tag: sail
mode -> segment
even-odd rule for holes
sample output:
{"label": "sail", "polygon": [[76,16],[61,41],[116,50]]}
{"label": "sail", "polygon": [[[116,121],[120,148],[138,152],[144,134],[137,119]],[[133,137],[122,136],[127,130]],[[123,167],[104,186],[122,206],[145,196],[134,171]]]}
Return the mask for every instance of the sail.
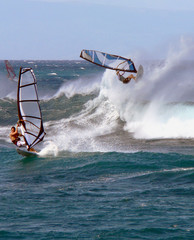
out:
{"label": "sail", "polygon": [[42,116],[40,107],[39,102],[37,90],[37,83],[33,70],[30,68],[20,68],[20,72],[19,76],[18,85],[17,102],[18,106],[18,115],[21,126],[22,133],[28,149],[31,148],[38,143],[43,140],[45,134],[43,126]]}
{"label": "sail", "polygon": [[7,71],[7,75],[10,80],[13,80],[16,76],[15,72],[13,68],[8,60],[4,60]]}
{"label": "sail", "polygon": [[82,50],[80,56],[82,58],[88,61],[103,67],[115,70],[126,72],[132,72],[136,73],[137,71],[133,62],[131,59],[129,59],[119,56],[106,53],[98,51],[92,50]]}

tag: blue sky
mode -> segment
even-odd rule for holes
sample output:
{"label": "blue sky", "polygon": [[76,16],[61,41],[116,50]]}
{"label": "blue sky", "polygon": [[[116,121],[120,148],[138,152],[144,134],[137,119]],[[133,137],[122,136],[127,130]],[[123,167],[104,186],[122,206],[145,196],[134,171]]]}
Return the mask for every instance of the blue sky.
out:
{"label": "blue sky", "polygon": [[187,38],[194,39],[194,0],[89,0],[6,0],[0,2],[0,28],[1,32],[0,43],[0,59],[8,59],[12,60],[19,59],[48,59],[52,60],[75,59],[79,59],[79,54],[82,49],[92,49],[125,56],[134,56],[138,54],[147,58],[163,58],[170,46],[179,42],[181,38]]}

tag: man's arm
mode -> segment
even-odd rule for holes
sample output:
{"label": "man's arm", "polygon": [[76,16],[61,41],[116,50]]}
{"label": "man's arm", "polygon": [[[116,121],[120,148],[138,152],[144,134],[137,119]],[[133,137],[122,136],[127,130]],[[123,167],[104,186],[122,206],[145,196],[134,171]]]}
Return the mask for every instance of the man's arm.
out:
{"label": "man's arm", "polygon": [[16,126],[16,130],[12,133],[11,131],[10,136],[14,136],[14,135],[18,134],[18,124]]}

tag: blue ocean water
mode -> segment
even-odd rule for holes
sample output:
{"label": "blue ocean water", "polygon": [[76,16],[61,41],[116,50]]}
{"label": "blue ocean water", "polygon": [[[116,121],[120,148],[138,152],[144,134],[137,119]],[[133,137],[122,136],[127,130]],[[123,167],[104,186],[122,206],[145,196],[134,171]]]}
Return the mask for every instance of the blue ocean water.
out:
{"label": "blue ocean water", "polygon": [[[185,62],[168,59],[168,64],[164,62],[144,62],[144,77],[139,83],[131,82],[125,85],[120,82],[113,71],[104,69],[84,61],[10,61],[17,75],[20,66],[33,68],[38,82],[38,89],[45,130],[47,134],[42,144],[38,147],[41,151],[39,157],[23,157],[16,152],[8,137],[11,126],[17,122],[17,107],[16,103],[17,81],[10,81],[7,77],[4,61],[0,61],[0,80],[1,84],[0,97],[0,226],[0,239],[154,239],[194,239],[194,188],[193,184],[194,174],[194,106],[193,85],[194,61]],[[184,76],[184,85],[181,77]]]}

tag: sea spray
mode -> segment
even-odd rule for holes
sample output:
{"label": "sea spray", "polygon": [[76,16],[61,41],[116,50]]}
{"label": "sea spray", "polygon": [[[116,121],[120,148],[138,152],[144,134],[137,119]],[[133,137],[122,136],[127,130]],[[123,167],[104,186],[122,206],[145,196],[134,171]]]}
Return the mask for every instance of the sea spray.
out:
{"label": "sea spray", "polygon": [[[118,80],[115,71],[105,70],[103,76],[101,71],[96,66],[91,75],[91,70],[93,66],[89,69],[90,65],[85,66],[83,62],[79,63],[78,73],[79,77],[75,78],[71,70],[75,67],[75,62],[71,61],[67,68],[61,64],[53,70],[57,75],[49,76],[47,75],[57,63],[50,62],[48,68],[43,61],[37,62],[37,70],[38,90],[40,93],[41,107],[43,113],[44,125],[47,134],[44,140],[46,144],[53,141],[56,145],[59,151],[105,151],[130,151],[134,149],[130,144],[138,139],[192,138],[193,112],[193,94],[192,83],[194,74],[193,61],[185,62],[185,58],[189,55],[192,49],[183,51],[181,46],[176,58],[170,53],[164,61],[144,61],[143,65],[144,69],[144,76],[138,83],[133,80],[128,84],[124,84]],[[13,117],[8,116],[4,113],[8,108],[2,101],[2,125],[10,119],[9,125],[17,123],[17,110],[16,101],[11,101],[10,112],[15,108],[15,113]],[[7,141],[9,130],[4,129],[2,133],[2,140]],[[138,60],[139,65],[142,62]],[[12,94],[11,90],[8,94]]]}
{"label": "sea spray", "polygon": [[[183,60],[189,55],[193,49],[193,47],[190,48],[184,44],[180,46],[179,52],[173,53],[172,50],[164,62],[154,66],[151,69],[144,65],[145,71],[144,76],[142,80],[136,84],[130,82],[127,86],[123,87],[115,83],[114,87],[109,85],[109,89],[106,89],[106,94],[109,99],[115,99],[112,101],[116,106],[121,118],[125,123],[124,130],[125,130],[133,134],[135,138],[189,138],[194,137],[193,130],[194,120],[194,105],[187,103],[190,101],[194,101],[192,90],[191,91],[194,72],[193,68],[188,66]],[[113,74],[108,75],[107,73],[107,82],[110,76],[112,79],[112,84],[115,80]]]}
{"label": "sea spray", "polygon": [[9,78],[3,73],[1,73],[0,76],[0,85],[1,83],[0,92],[0,99],[4,99],[3,98],[7,97],[11,99],[16,99],[17,91],[17,82],[7,79]]}
{"label": "sea spray", "polygon": [[55,156],[55,157],[57,156],[59,151],[57,145],[52,141],[46,141],[44,145],[42,150],[40,151],[38,155],[43,157],[51,155],[49,156]]}
{"label": "sea spray", "polygon": [[59,121],[51,122],[47,122],[45,127],[49,129],[49,135],[46,137],[50,140],[54,141],[58,147],[62,151],[67,150],[76,152],[83,151],[89,151],[87,152],[96,151],[106,151],[106,146],[103,146],[97,138],[104,135],[112,133],[117,126],[117,119],[119,119],[119,116],[113,104],[111,108],[110,102],[99,96],[94,99],[89,101],[85,104],[85,108],[79,113],[74,115],[67,119],[62,119]]}
{"label": "sea spray", "polygon": [[68,98],[70,98],[74,96],[75,94],[88,95],[99,90],[99,80],[101,80],[101,78],[97,77],[95,78],[87,79],[81,78],[71,81],[65,82],[60,88],[54,95],[53,97],[57,98],[58,97],[62,95],[64,95]]}

